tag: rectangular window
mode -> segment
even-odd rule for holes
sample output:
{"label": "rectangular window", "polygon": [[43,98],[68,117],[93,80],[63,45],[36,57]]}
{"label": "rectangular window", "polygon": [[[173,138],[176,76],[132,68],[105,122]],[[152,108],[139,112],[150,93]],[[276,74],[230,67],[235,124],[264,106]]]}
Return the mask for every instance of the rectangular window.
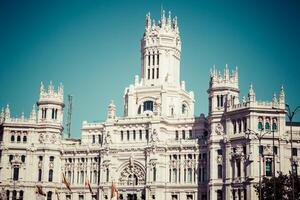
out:
{"label": "rectangular window", "polygon": [[222,155],[222,149],[218,149],[217,151],[218,155]]}
{"label": "rectangular window", "polygon": [[131,139],[130,138],[130,133],[128,129],[127,134],[127,140]]}
{"label": "rectangular window", "polygon": [[150,66],[150,55],[148,55],[148,66]]}
{"label": "rectangular window", "polygon": [[133,130],[133,140],[137,139],[136,138],[136,132],[137,131]]}
{"label": "rectangular window", "polygon": [[186,131],[182,130],[182,139],[185,139],[185,132]]}
{"label": "rectangular window", "polygon": [[150,69],[147,70],[148,74],[148,79],[150,79]]}
{"label": "rectangular window", "polygon": [[149,136],[149,131],[147,129],[146,132],[146,137],[145,135],[146,139],[147,141]]}
{"label": "rectangular window", "polygon": [[269,158],[266,162],[266,176],[272,176],[272,160],[270,159]]}
{"label": "rectangular window", "polygon": [[179,136],[178,131],[175,131],[175,139],[178,140],[179,138]]}
{"label": "rectangular window", "polygon": [[142,140],[142,130],[139,130],[139,139]]}
{"label": "rectangular window", "polygon": [[241,161],[240,160],[236,160],[237,173],[237,177],[241,177]]}
{"label": "rectangular window", "polygon": [[153,53],[152,60],[152,65],[155,65],[155,55]]}
{"label": "rectangular window", "polygon": [[83,195],[79,195],[79,200],[84,200],[84,196]]}
{"label": "rectangular window", "polygon": [[192,130],[189,130],[189,139],[192,139]]}
{"label": "rectangular window", "polygon": [[121,131],[120,135],[121,133],[121,141],[123,141],[124,137],[123,131]]}
{"label": "rectangular window", "polygon": [[159,79],[159,68],[157,68],[156,71],[156,78]]}
{"label": "rectangular window", "polygon": [[222,177],[222,165],[218,165],[218,178],[221,179]]}
{"label": "rectangular window", "polygon": [[157,65],[159,65],[159,54],[157,54]]}
{"label": "rectangular window", "polygon": [[20,168],[17,167],[13,168],[13,180],[15,180],[15,181],[19,179],[19,169]]}
{"label": "rectangular window", "polygon": [[298,152],[297,154],[297,148],[293,148],[292,151],[292,156],[297,156]]}
{"label": "rectangular window", "polygon": [[42,181],[42,169],[39,169],[38,172],[38,180],[39,182]]}
{"label": "rectangular window", "polygon": [[156,69],[152,68],[152,79],[154,79],[155,75],[155,70]]}
{"label": "rectangular window", "polygon": [[94,145],[95,141],[95,135],[93,135],[92,138],[92,142]]}

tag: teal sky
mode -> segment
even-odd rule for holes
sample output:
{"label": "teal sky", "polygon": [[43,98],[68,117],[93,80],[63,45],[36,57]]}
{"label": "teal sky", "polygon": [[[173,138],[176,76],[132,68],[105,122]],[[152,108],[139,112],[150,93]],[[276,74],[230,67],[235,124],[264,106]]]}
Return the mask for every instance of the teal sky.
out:
{"label": "teal sky", "polygon": [[300,69],[300,1],[277,1],[273,0],[257,1],[216,1],[212,0],[202,1],[180,1],[176,0],[150,1],[134,0],[126,1],[66,0],[19,1],[0,0],[0,83],[1,87],[0,106],[4,106],[9,102],[13,116],[19,116],[23,110],[28,117],[32,106],[38,100],[40,80],[48,83],[51,79],[57,86],[60,81],[65,85],[65,97],[68,93],[73,95],[73,106],[72,135],[79,137],[82,120],[99,121],[106,119],[107,106],[112,98],[116,102],[118,115],[123,115],[123,96],[124,88],[133,83],[134,75],[140,73],[140,40],[144,31],[145,15],[149,10],[152,16],[158,20],[162,4],[166,11],[171,10],[173,15],[177,15],[182,42],[181,79],[186,81],[186,88],[195,92],[195,114],[207,113],[208,102],[206,91],[208,87],[209,70],[214,63],[221,71],[227,63],[232,70],[237,65],[239,69],[241,96],[247,95],[249,83],[253,82],[256,95],[258,100],[271,100],[274,91],[278,94],[281,83],[285,87],[287,102],[293,107],[300,105],[300,85],[299,81]]}

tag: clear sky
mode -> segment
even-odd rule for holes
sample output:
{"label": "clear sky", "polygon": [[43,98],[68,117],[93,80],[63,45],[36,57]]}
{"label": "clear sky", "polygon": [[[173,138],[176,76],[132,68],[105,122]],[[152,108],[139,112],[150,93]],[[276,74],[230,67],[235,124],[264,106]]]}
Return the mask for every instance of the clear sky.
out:
{"label": "clear sky", "polygon": [[209,71],[213,64],[222,71],[226,63],[233,70],[237,64],[239,71],[241,97],[247,94],[249,85],[252,81],[258,100],[271,100],[274,92],[279,93],[280,85],[284,85],[288,104],[294,107],[300,104],[300,85],[299,81],[300,67],[300,1],[278,1],[272,0],[258,1],[252,0],[246,1],[221,1],[209,0],[205,1],[153,0],[149,1],[135,0],[126,1],[74,0],[42,0],[32,1],[0,0],[0,83],[1,87],[0,106],[4,106],[9,102],[13,116],[19,116],[23,110],[28,117],[32,106],[38,100],[40,80],[48,84],[51,79],[57,87],[59,81],[65,85],[65,100],[68,94],[73,94],[73,105],[72,136],[80,137],[80,128],[84,119],[91,122],[105,120],[107,111],[107,106],[112,98],[116,102],[118,115],[123,115],[123,96],[124,88],[133,83],[134,75],[140,73],[140,40],[144,31],[145,15],[149,10],[152,16],[158,20],[160,15],[161,4],[166,11],[171,10],[173,15],[177,16],[182,39],[181,79],[186,81],[186,89],[194,91],[196,100],[195,113],[198,117],[202,113],[207,114],[208,101],[206,91],[208,87]]}

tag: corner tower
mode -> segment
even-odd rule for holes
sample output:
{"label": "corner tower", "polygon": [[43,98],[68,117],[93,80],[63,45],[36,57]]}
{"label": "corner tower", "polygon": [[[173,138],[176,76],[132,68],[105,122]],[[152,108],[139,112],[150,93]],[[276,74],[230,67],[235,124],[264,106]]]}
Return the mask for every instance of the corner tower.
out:
{"label": "corner tower", "polygon": [[63,110],[64,106],[63,95],[63,85],[61,84],[59,85],[57,90],[55,90],[53,85],[51,81],[48,87],[48,90],[46,90],[43,83],[41,82],[39,99],[37,103],[38,107],[38,123],[44,123],[57,125],[61,127],[62,129],[63,117]]}
{"label": "corner tower", "polygon": [[156,23],[155,24],[155,20],[151,21],[150,13],[146,14],[146,18],[145,31],[141,43],[142,70],[141,74],[144,81],[145,81],[145,85],[161,85],[165,83],[168,83],[176,86],[180,84],[180,64],[181,42],[179,34],[179,30],[176,16],[172,19],[170,11],[167,19],[165,15],[165,11],[162,11],[161,16],[161,20]]}

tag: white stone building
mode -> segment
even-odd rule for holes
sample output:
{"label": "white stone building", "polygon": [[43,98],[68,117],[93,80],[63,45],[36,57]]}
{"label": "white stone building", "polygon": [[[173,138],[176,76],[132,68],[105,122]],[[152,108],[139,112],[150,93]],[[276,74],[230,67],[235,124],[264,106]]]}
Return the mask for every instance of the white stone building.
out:
{"label": "white stone building", "polygon": [[[23,113],[20,118],[12,118],[9,106],[2,110],[0,118],[0,179],[3,196],[9,199],[60,199],[85,200],[94,198],[111,199],[111,191],[112,181],[117,185],[119,199],[173,200],[258,199],[253,186],[259,182],[259,176],[271,176],[273,167],[273,133],[274,135],[274,146],[275,168],[286,173],[290,170],[290,158],[292,153],[296,172],[300,159],[297,153],[300,147],[300,125],[294,122],[293,131],[293,152],[291,151],[289,126],[285,118],[285,95],[282,87],[277,98],[275,94],[270,102],[257,102],[252,83],[247,98],[240,98],[238,72],[237,68],[230,74],[227,64],[222,75],[213,67],[211,71],[208,90],[209,112],[207,116],[202,115],[194,117],[194,92],[186,90],[184,81],[180,80],[180,65],[181,41],[176,17],[172,18],[163,12],[159,23],[151,22],[150,13],[146,15],[145,31],[141,43],[141,76],[135,76],[134,83],[124,90],[124,116],[116,116],[116,107],[112,101],[109,105],[106,121],[99,123],[82,122],[81,139],[63,138],[63,111],[64,105],[62,84],[56,90],[51,82],[47,90],[41,83],[39,101],[33,107],[29,118],[25,118]],[[37,184],[46,194],[45,198],[35,193]],[[62,173],[70,183],[70,192],[62,181]],[[90,180],[93,196],[86,184],[86,180]]]}

